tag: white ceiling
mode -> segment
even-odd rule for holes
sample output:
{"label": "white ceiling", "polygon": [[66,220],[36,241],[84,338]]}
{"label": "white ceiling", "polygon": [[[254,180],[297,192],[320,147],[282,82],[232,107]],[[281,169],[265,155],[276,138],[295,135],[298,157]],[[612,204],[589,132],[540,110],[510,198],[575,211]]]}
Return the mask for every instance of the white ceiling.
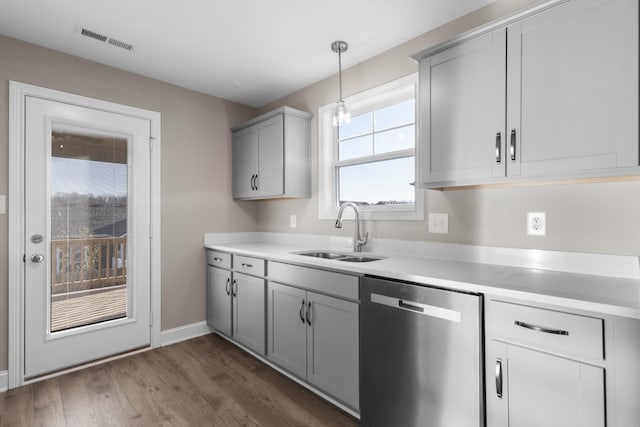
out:
{"label": "white ceiling", "polygon": [[[0,0],[0,34],[23,40],[194,90],[255,107],[259,107],[336,73],[338,55],[331,51],[330,44],[337,39],[349,42],[349,50],[343,54],[343,69],[356,64],[489,3],[495,0],[107,0]],[[128,51],[79,35],[82,27],[134,45],[134,50]]]}

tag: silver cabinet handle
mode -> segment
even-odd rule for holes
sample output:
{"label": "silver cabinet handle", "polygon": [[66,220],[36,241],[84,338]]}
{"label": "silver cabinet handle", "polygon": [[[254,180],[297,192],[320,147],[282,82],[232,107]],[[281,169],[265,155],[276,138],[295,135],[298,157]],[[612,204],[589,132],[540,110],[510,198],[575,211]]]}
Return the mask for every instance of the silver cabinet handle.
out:
{"label": "silver cabinet handle", "polygon": [[215,257],[212,259],[216,262],[222,262],[223,260],[223,259],[218,257]]}
{"label": "silver cabinet handle", "polygon": [[300,318],[302,322],[303,326],[305,324],[304,311],[305,306],[305,302],[306,301],[302,300],[301,307],[299,312]]}
{"label": "silver cabinet handle", "polygon": [[34,263],[39,263],[43,262],[44,258],[44,255],[40,253],[36,253],[38,254],[33,254],[30,259]]}
{"label": "silver cabinet handle", "polygon": [[496,163],[499,164],[501,163],[501,132],[497,132],[496,135],[495,149]]}
{"label": "silver cabinet handle", "polygon": [[255,191],[256,189],[255,184],[255,180],[256,176],[254,173],[251,177],[250,184],[252,190]]}
{"label": "silver cabinet handle", "polygon": [[498,398],[502,399],[503,392],[502,369],[502,362],[500,358],[496,359],[495,373],[495,377],[496,393]]}
{"label": "silver cabinet handle", "polygon": [[228,278],[226,282],[225,288],[227,295],[230,295],[231,291],[230,293],[230,278]]}
{"label": "silver cabinet handle", "polygon": [[516,129],[512,129],[511,131],[510,140],[510,153],[511,159],[512,161],[516,161]]}
{"label": "silver cabinet handle", "polygon": [[259,188],[259,176],[257,173],[255,176],[255,190],[257,191]]}
{"label": "silver cabinet handle", "polygon": [[569,332],[565,330],[559,329],[553,329],[531,324],[524,322],[515,320],[514,324],[518,326],[539,332],[547,333],[557,335],[569,336]]}
{"label": "silver cabinet handle", "polygon": [[246,268],[253,268],[253,265],[252,264],[242,263],[241,265]]}
{"label": "silver cabinet handle", "polygon": [[312,305],[311,301],[308,301],[308,307],[306,313],[306,320],[308,325],[311,326],[311,309]]}
{"label": "silver cabinet handle", "polygon": [[234,279],[233,282],[232,291],[233,297],[237,297],[238,290],[237,279]]}

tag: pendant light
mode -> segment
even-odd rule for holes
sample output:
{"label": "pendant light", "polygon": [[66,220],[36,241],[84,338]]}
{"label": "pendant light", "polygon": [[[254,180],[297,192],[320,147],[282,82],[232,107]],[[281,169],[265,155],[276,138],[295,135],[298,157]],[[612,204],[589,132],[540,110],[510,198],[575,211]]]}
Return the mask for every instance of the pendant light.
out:
{"label": "pendant light", "polygon": [[336,108],[333,115],[333,125],[338,126],[344,123],[349,123],[350,119],[350,115],[347,104],[344,101],[342,97],[342,87],[341,54],[348,50],[348,44],[343,41],[336,41],[331,44],[332,51],[338,53],[339,63],[339,100],[336,104]]}

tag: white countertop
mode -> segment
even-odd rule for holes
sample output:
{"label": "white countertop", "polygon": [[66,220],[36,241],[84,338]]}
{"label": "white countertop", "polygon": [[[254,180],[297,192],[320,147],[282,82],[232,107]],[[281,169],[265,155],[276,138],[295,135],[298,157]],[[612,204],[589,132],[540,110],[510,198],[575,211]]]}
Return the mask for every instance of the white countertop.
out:
{"label": "white countertop", "polygon": [[[639,278],[619,277],[612,275],[591,274],[514,266],[445,259],[437,259],[432,257],[380,252],[375,253],[367,252],[361,255],[384,256],[381,260],[363,263],[354,263],[310,257],[292,253],[307,250],[328,250],[346,252],[344,246],[337,248],[323,240],[288,241],[281,238],[265,238],[265,233],[244,233],[229,239],[230,234],[220,234],[221,239],[212,234],[205,236],[205,248],[296,264],[358,274],[366,274],[459,290],[522,299],[532,302],[625,317],[640,319],[640,282]],[[614,258],[607,260],[614,268],[620,264],[620,260]],[[583,261],[598,262],[597,258],[590,258],[587,254]],[[309,246],[315,242],[324,246]]]}

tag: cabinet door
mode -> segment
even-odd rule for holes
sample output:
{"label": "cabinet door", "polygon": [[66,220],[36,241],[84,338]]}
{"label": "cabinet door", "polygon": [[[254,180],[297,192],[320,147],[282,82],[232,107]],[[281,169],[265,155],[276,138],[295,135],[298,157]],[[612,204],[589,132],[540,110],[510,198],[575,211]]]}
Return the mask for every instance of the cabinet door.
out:
{"label": "cabinet door", "polygon": [[604,369],[570,360],[523,348],[493,341],[491,345],[493,350],[488,353],[497,356],[489,358],[488,366],[500,359],[502,365],[503,399],[497,397],[494,376],[497,371],[493,368],[487,376],[487,422],[489,426],[532,427],[542,426],[549,427],[605,427],[605,396]]}
{"label": "cabinet door", "polygon": [[420,61],[420,89],[421,131],[424,147],[421,161],[423,166],[425,183],[470,181],[477,184],[479,180],[505,176],[505,71],[506,33],[504,28],[468,41]]}
{"label": "cabinet door", "polygon": [[359,332],[358,304],[335,298],[309,292],[308,297],[309,311],[307,318],[309,328],[307,336],[307,381],[355,409],[359,407]]}
{"label": "cabinet door", "polygon": [[301,378],[306,379],[307,349],[307,329],[305,317],[306,309],[306,292],[300,289],[269,281],[268,288],[268,306],[267,310],[268,326],[268,350],[267,357],[272,361],[285,369]]}
{"label": "cabinet door", "polygon": [[252,128],[248,128],[234,133],[232,145],[233,179],[233,198],[245,198],[255,196],[255,178],[258,173],[258,133],[256,129]]}
{"label": "cabinet door", "polygon": [[233,335],[234,339],[251,349],[261,354],[265,354],[265,283],[264,279],[250,276],[244,274],[234,273],[233,302]]}
{"label": "cabinet door", "polygon": [[586,0],[569,2],[535,15],[508,28],[508,106],[507,111],[508,133],[514,133],[514,149],[507,161],[507,174],[513,176],[588,175],[592,171],[638,166],[638,0]]}
{"label": "cabinet door", "polygon": [[231,302],[231,272],[226,270],[211,266],[207,266],[207,323],[218,331],[228,336],[231,336],[231,321],[232,319],[231,312],[232,307]]}
{"label": "cabinet door", "polygon": [[257,125],[258,139],[258,176],[256,180],[257,192],[257,196],[275,196],[284,194],[284,154],[283,115],[278,115]]}

